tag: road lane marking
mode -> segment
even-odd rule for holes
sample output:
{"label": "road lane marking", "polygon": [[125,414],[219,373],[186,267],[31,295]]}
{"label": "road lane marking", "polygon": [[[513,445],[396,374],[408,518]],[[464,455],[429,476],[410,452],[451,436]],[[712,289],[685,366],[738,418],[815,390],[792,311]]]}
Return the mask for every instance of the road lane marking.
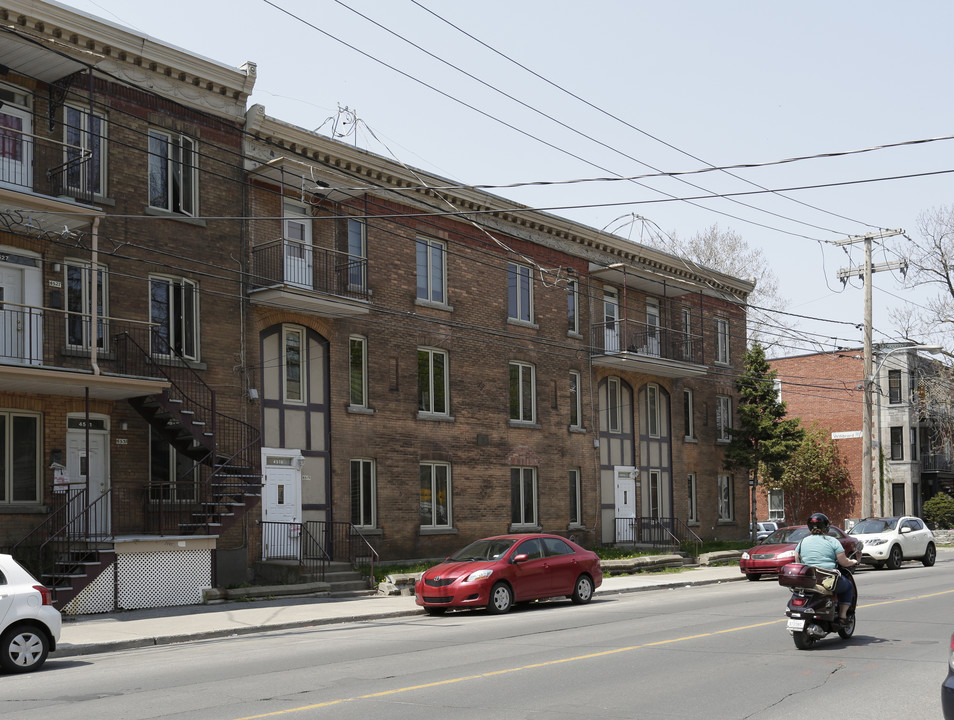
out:
{"label": "road lane marking", "polygon": [[[361,700],[379,698],[417,690],[438,687],[474,680],[481,679],[573,662],[608,656],[650,647],[654,647],[758,628],[786,622],[787,617],[774,620],[704,633],[606,650],[592,653],[477,674],[464,676],[372,693],[349,698],[345,698],[239,718],[235,720],[256,720],[327,707]],[[903,598],[857,606],[861,608],[865,608],[936,597],[954,593],[953,589],[934,593]]]}

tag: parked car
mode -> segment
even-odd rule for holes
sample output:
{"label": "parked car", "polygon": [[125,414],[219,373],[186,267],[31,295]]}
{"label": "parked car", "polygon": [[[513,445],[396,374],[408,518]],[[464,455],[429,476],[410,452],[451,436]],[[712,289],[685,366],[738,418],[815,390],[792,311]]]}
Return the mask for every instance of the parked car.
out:
{"label": "parked car", "polygon": [[[749,581],[757,581],[764,575],[777,575],[780,571],[781,567],[793,561],[798,542],[810,533],[806,525],[780,528],[764,539],[760,544],[743,552],[740,561],[740,569]],[[848,556],[853,557],[861,552],[861,541],[851,537],[838,527],[831,526],[827,534],[839,540]]]}
{"label": "parked car", "polygon": [[941,700],[944,720],[954,720],[954,635],[951,636],[950,652],[948,658],[948,667],[946,680],[942,683]]}
{"label": "parked car", "polygon": [[936,559],[936,547],[933,533],[920,518],[909,516],[879,517],[864,519],[850,529],[849,534],[863,543],[862,561],[879,569],[887,566],[890,570],[899,568],[903,560],[919,560],[927,567],[933,566]]}
{"label": "parked car", "polygon": [[756,531],[756,539],[759,543],[779,528],[779,523],[772,521],[762,521],[756,523],[755,529]]}
{"label": "parked car", "polygon": [[472,543],[422,574],[415,585],[415,600],[430,614],[441,614],[451,608],[485,608],[492,613],[506,613],[516,603],[548,598],[565,596],[577,604],[587,604],[603,579],[598,555],[560,536],[541,534],[513,534],[482,539]]}
{"label": "parked car", "polygon": [[4,671],[17,673],[36,670],[44,664],[49,653],[55,650],[61,632],[61,616],[59,611],[53,607],[51,591],[41,584],[9,555],[0,554],[0,666]]}

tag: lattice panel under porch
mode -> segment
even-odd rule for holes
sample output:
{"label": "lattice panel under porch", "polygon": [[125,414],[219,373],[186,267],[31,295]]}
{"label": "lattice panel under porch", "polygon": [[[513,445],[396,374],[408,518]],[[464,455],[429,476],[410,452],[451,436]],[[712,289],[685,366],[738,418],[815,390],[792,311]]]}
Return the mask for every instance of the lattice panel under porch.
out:
{"label": "lattice panel under porch", "polygon": [[121,553],[117,555],[118,571],[118,608],[125,610],[200,604],[202,600],[202,589],[211,587],[212,565],[212,554],[210,550],[186,550],[173,552]]}
{"label": "lattice panel under porch", "polygon": [[115,608],[114,604],[115,590],[113,565],[106,566],[99,576],[82,591],[60,611],[65,615],[81,615],[112,612]]}

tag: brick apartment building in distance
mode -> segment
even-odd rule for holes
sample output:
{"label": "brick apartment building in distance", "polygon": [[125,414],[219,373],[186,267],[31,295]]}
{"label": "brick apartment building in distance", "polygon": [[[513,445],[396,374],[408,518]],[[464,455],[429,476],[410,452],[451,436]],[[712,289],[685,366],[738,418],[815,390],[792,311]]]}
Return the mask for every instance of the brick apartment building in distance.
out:
{"label": "brick apartment building in distance", "polygon": [[[673,538],[732,539],[748,536],[747,485],[721,469],[746,339],[745,300],[753,285],[612,235],[445,180],[270,117],[261,106],[245,107],[256,66],[231,69],[57,4],[1,0],[2,124],[3,318],[0,409],[7,460],[0,496],[1,544],[33,563],[73,562],[88,576],[56,594],[74,613],[195,602],[203,585],[251,580],[257,562],[375,553],[382,559],[437,558],[480,536],[516,531],[548,531],[574,537],[584,545],[671,542]],[[8,328],[33,323],[16,345]]]}

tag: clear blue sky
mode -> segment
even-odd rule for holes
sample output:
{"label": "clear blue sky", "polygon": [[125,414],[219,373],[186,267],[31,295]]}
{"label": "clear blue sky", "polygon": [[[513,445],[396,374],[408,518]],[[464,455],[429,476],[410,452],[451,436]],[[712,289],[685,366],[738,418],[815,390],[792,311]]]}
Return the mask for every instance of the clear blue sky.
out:
{"label": "clear blue sky", "polygon": [[[235,67],[250,59],[259,65],[253,102],[264,104],[267,114],[329,135],[340,105],[355,110],[361,122],[345,141],[467,184],[490,184],[638,175],[657,169],[670,172],[844,151],[953,134],[954,99],[947,86],[954,61],[954,3],[937,0],[917,3],[804,1],[797,3],[614,0],[583,3],[560,0],[483,0],[469,3],[429,0],[168,0],[158,4],[120,0],[71,0],[67,5]],[[717,172],[686,178],[703,189],[670,179],[490,190],[497,194],[562,215],[639,240],[640,225],[626,225],[625,215],[641,214],[668,233],[688,237],[714,224],[736,232],[771,258],[790,312],[853,323],[862,321],[863,290],[857,281],[843,289],[837,270],[862,263],[860,246],[847,251],[824,243],[881,228],[903,228],[913,235],[920,212],[952,202],[950,174],[861,184],[857,181],[954,169],[954,140],[734,172],[769,190],[840,182],[848,185],[736,198],[655,202],[646,201],[757,190],[753,185]],[[895,338],[887,309],[915,297],[902,288],[895,273],[875,275],[875,340]],[[826,344],[861,345],[861,333],[850,326],[802,320],[800,329],[838,338]],[[484,85],[386,32],[348,7],[483,81]],[[541,80],[448,25],[432,12],[547,79]],[[897,259],[900,255],[879,250],[875,262]],[[567,205],[635,204],[569,209]]]}

